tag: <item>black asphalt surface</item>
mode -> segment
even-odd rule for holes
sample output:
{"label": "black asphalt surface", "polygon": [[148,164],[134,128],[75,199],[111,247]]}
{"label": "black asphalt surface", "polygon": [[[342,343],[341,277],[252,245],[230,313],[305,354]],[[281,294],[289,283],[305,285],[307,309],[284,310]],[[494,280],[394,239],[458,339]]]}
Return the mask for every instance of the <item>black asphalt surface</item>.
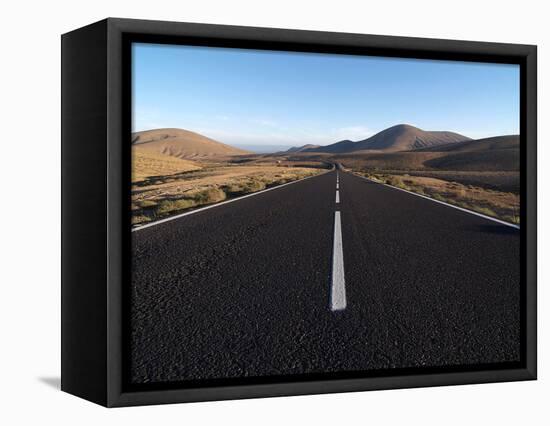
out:
{"label": "black asphalt surface", "polygon": [[159,382],[417,367],[432,367],[516,361],[520,358],[520,263],[519,230],[339,171],[340,201],[347,301],[347,309],[333,312],[329,308],[335,204],[336,170],[316,177],[132,233],[131,379],[135,383]]}

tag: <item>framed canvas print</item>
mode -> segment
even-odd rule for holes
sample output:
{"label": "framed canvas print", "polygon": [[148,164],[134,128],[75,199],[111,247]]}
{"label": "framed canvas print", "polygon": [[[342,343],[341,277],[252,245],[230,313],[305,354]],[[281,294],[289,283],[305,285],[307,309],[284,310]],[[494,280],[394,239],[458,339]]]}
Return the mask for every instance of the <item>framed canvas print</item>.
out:
{"label": "framed canvas print", "polygon": [[107,19],[62,36],[62,390],[106,406],[117,406],[536,379],[536,46],[117,19]]}

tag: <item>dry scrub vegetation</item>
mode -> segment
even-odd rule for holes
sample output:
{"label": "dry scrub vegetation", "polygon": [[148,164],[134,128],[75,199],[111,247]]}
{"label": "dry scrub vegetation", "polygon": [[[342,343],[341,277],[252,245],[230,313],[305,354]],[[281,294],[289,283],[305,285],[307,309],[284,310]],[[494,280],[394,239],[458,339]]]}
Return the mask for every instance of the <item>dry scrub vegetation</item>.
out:
{"label": "dry scrub vegetation", "polygon": [[520,200],[518,194],[494,190],[431,177],[385,174],[376,174],[361,172],[360,174],[373,180],[420,194],[470,210],[474,211],[512,223],[519,224],[519,212]]}
{"label": "dry scrub vegetation", "polygon": [[412,170],[408,171],[394,170],[386,170],[382,171],[373,171],[373,173],[397,175],[403,176],[404,175],[424,177],[430,177],[451,182],[456,182],[464,185],[484,188],[504,192],[509,192],[519,194],[520,190],[520,185],[519,172],[511,171],[499,171],[495,172],[477,171],[451,171],[429,170],[416,171]]}
{"label": "dry scrub vegetation", "polygon": [[323,169],[300,167],[289,167],[278,165],[249,166],[245,165],[204,165],[201,170],[191,170],[164,176],[151,176],[133,182],[132,193],[132,224],[140,224],[152,221],[190,209],[215,203],[232,198],[259,191],[267,188],[301,179],[321,173]]}

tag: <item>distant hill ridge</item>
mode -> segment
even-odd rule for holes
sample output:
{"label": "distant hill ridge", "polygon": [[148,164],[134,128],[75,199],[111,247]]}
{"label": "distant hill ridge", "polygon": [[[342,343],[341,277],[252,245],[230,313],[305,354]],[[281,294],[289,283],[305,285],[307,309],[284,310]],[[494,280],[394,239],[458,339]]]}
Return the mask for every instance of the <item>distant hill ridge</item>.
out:
{"label": "distant hill ridge", "polygon": [[210,157],[240,155],[249,154],[250,152],[217,141],[200,134],[190,131],[182,129],[168,128],[143,131],[132,134],[132,144],[139,147],[144,150],[150,150],[162,154],[184,159],[205,159]]}
{"label": "distant hill ridge", "polygon": [[345,153],[360,151],[394,152],[415,150],[430,147],[449,144],[471,140],[471,139],[463,135],[457,133],[446,131],[426,131],[407,124],[400,124],[384,130],[366,139],[355,142],[348,140],[341,141],[330,145],[304,150],[304,152]]}
{"label": "distant hill ridge", "polygon": [[432,152],[466,152],[485,151],[509,149],[519,149],[520,142],[519,135],[505,135],[501,136],[498,136],[455,143],[429,147],[417,151]]}
{"label": "distant hill ridge", "polygon": [[332,155],[332,158],[348,167],[354,167],[383,170],[438,170],[468,172],[519,172],[520,140],[519,135],[509,135],[452,143],[407,151],[391,152],[384,152],[364,150]]}
{"label": "distant hill ridge", "polygon": [[468,141],[420,150],[426,152],[439,152],[447,154],[446,155],[426,161],[425,166],[438,169],[468,171],[474,170],[493,171],[515,171],[519,170],[520,158],[520,140],[519,135],[507,135]]}
{"label": "distant hill ridge", "polygon": [[292,147],[285,151],[287,153],[292,153],[301,152],[312,149],[316,149],[320,147],[320,145],[307,144],[299,147]]}

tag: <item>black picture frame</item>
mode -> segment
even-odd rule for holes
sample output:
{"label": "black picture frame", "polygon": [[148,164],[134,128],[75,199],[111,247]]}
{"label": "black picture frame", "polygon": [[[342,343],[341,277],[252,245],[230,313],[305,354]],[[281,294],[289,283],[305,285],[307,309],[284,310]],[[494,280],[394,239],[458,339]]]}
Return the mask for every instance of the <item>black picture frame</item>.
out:
{"label": "black picture frame", "polygon": [[[62,390],[108,407],[215,400],[434,386],[536,379],[536,157],[537,125],[537,46],[524,45],[261,28],[109,18],[63,35],[62,40],[62,379]],[[321,376],[306,380],[222,382],[183,388],[177,384],[173,386],[132,388],[125,383],[126,362],[125,349],[127,324],[126,305],[130,235],[129,217],[130,131],[131,127],[130,42],[144,42],[307,52],[339,53],[427,59],[520,64],[521,214],[522,338],[522,362],[507,367],[481,366],[467,370],[444,368],[421,372],[414,370],[374,376],[351,375],[328,379]]]}

